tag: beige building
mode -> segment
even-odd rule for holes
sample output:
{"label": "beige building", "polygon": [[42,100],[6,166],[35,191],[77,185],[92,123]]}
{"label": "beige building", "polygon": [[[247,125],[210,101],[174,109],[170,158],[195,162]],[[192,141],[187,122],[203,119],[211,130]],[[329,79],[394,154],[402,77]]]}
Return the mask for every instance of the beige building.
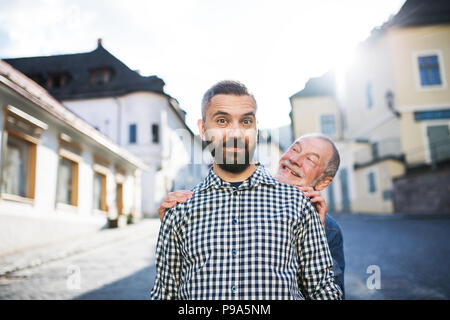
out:
{"label": "beige building", "polygon": [[[403,203],[414,201],[414,197],[403,189],[395,187],[398,180],[407,179],[413,173],[446,168],[450,155],[450,92],[447,81],[450,75],[450,2],[408,0],[396,15],[381,27],[374,29],[370,37],[359,46],[355,60],[346,72],[342,82],[337,84],[331,73],[309,81],[303,90],[291,97],[293,130],[296,136],[309,132],[322,132],[336,140],[345,164],[341,169],[348,170],[348,187],[351,212],[387,212],[402,211]],[[346,211],[343,204],[348,200],[328,194],[332,209]],[[439,188],[443,190],[448,190],[448,183]],[[436,209],[447,210],[442,203]],[[333,188],[342,183],[336,180]]]}

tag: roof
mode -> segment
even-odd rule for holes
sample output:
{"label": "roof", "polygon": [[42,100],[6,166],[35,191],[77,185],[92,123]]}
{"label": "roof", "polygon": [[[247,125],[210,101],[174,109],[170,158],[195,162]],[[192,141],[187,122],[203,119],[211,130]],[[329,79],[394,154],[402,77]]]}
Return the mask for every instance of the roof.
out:
{"label": "roof", "polygon": [[[168,98],[169,105],[186,128],[194,135],[192,131],[185,122],[186,112],[180,108],[176,99],[164,92],[165,82],[157,76],[142,76],[137,72],[132,70],[103,47],[101,39],[99,39],[97,48],[93,51],[84,53],[16,58],[8,58],[3,60],[43,87],[54,97],[59,101],[120,96],[129,93],[141,91],[153,92],[164,95]],[[111,76],[110,81],[100,84],[92,84],[90,80],[92,70],[104,70],[106,69],[111,70]],[[47,79],[53,74],[65,74],[67,78],[65,85],[58,88],[46,86]]]}
{"label": "roof", "polygon": [[301,97],[329,96],[335,96],[335,80],[333,72],[328,72],[320,77],[310,78],[305,85],[304,89],[291,96],[290,99]]}
{"label": "roof", "polygon": [[407,0],[397,14],[382,26],[382,28],[398,27],[417,26],[437,24],[450,23],[450,1],[446,0]]}
{"label": "roof", "polygon": [[26,99],[44,111],[48,113],[60,121],[94,141],[134,166],[141,169],[147,169],[147,166],[141,160],[113,142],[86,122],[67,109],[43,88],[20,72],[15,69],[4,61],[0,60],[0,84]]}
{"label": "roof", "polygon": [[[137,72],[132,70],[109,52],[103,47],[100,38],[96,50],[86,53],[30,57],[2,59],[6,62],[47,89],[52,96],[59,100],[94,98],[122,95],[130,92],[141,91],[150,91],[166,95],[164,92],[164,81],[156,76],[142,76]],[[92,70],[101,70],[106,69],[111,71],[110,81],[101,84],[91,83],[90,79]],[[53,74],[63,74],[67,75],[66,84],[58,88],[46,86],[47,79]]]}

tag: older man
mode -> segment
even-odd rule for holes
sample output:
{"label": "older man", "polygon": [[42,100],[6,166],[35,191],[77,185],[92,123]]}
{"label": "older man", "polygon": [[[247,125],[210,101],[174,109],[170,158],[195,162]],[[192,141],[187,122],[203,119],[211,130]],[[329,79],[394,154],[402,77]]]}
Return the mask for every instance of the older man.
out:
{"label": "older man", "polygon": [[215,85],[206,92],[202,101],[202,119],[198,123],[202,139],[212,145],[213,165],[204,181],[194,188],[192,198],[167,211],[162,222],[156,249],[157,275],[150,296],[154,299],[340,299],[343,294],[333,278],[333,263],[321,221],[309,199],[297,188],[277,181],[259,164],[252,162],[256,143],[256,101],[243,84],[231,81],[224,81]]}
{"label": "older man", "polygon": [[[325,228],[327,240],[333,260],[333,264],[335,281],[344,293],[344,278],[345,262],[343,246],[343,238],[341,230],[336,221],[329,215],[327,215],[327,209],[325,201],[320,192],[330,185],[339,167],[340,159],[338,151],[332,140],[325,136],[320,134],[309,134],[298,138],[282,156],[279,162],[279,167],[275,177],[278,181],[298,187],[314,204],[317,211]],[[187,190],[181,190],[175,192],[169,193],[163,200],[158,210],[161,221],[163,218],[166,210],[173,207],[178,203],[186,202],[192,195],[192,192]]]}

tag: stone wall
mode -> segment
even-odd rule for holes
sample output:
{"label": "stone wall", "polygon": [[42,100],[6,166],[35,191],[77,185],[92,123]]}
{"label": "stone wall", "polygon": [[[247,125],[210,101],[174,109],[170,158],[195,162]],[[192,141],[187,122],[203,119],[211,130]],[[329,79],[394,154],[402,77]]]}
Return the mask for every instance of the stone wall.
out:
{"label": "stone wall", "polygon": [[394,180],[393,196],[395,212],[402,213],[425,214],[450,214],[450,167],[444,169],[430,170],[426,172],[405,175]]}

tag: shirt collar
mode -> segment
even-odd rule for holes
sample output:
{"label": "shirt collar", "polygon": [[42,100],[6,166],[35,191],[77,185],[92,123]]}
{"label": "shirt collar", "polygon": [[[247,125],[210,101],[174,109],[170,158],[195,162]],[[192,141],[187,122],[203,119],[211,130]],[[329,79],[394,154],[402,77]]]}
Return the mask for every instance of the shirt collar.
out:
{"label": "shirt collar", "polygon": [[[242,183],[239,189],[246,189],[255,187],[259,184],[273,185],[277,184],[275,180],[265,168],[262,164],[256,162],[256,169],[252,175],[246,180]],[[224,181],[213,172],[213,167],[211,167],[207,176],[200,187],[200,191],[202,191],[212,187],[217,189],[226,187],[231,185]]]}

